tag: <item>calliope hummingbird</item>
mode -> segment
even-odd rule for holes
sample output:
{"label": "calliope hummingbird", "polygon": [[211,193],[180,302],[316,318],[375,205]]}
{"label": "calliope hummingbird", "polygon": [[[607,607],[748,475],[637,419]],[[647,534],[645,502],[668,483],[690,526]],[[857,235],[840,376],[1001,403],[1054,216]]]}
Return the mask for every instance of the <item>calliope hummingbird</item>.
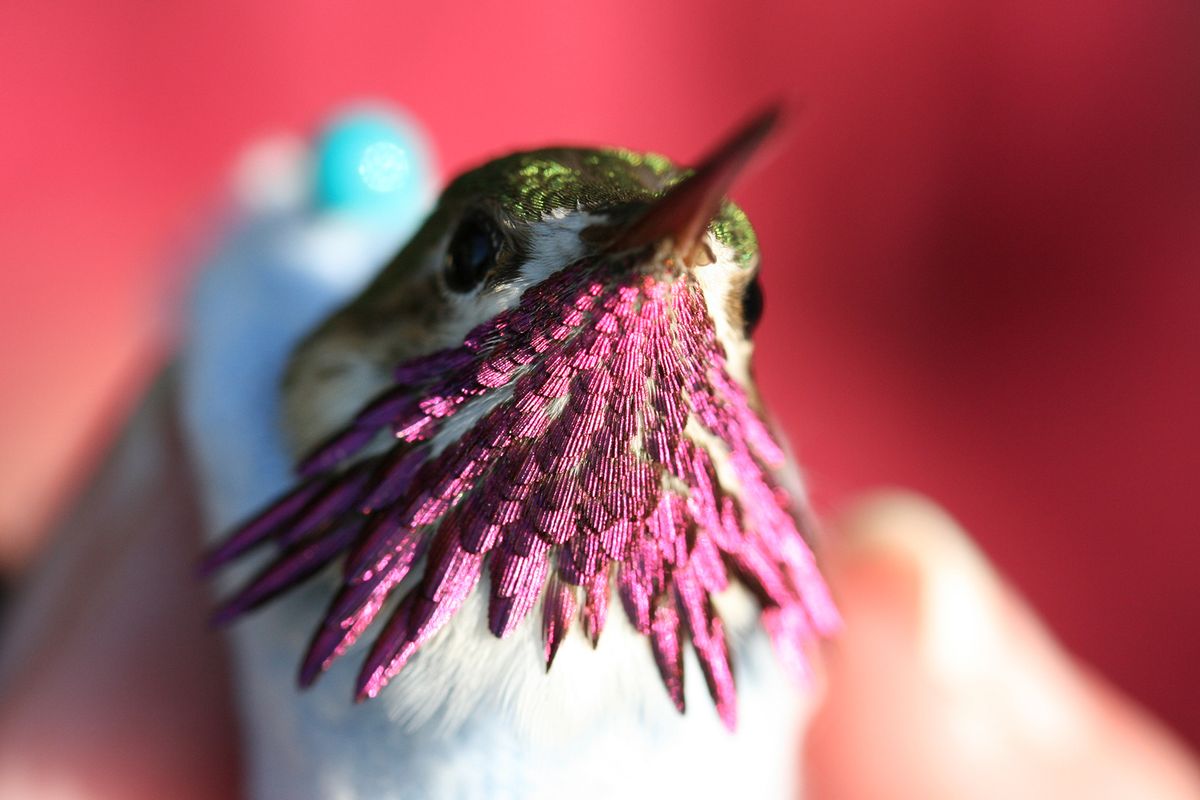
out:
{"label": "calliope hummingbird", "polygon": [[[769,111],[733,135],[690,170],[659,156],[616,149],[548,148],[499,157],[452,180],[419,230],[360,293],[303,337],[283,372],[280,413],[296,466],[295,485],[211,547],[202,568],[242,570],[244,579],[215,612],[223,624],[265,607],[233,628],[245,695],[279,722],[250,732],[251,760],[275,765],[252,782],[260,796],[362,798],[772,797],[794,791],[807,646],[837,629],[838,617],[810,548],[810,517],[795,467],[766,414],[752,376],[753,333],[763,309],[757,239],[744,213],[724,196],[776,119]],[[298,664],[299,693],[281,665]]]}

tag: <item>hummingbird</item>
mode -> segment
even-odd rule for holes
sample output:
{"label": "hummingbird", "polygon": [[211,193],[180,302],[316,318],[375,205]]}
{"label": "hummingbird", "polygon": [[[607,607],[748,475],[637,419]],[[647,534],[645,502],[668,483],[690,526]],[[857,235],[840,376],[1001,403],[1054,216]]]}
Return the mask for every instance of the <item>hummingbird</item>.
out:
{"label": "hummingbird", "polygon": [[[255,570],[214,612],[223,625],[271,604],[288,631],[270,646],[295,658],[299,686],[320,696],[301,724],[355,732],[355,703],[384,704],[385,717],[363,717],[362,736],[387,744],[368,759],[360,738],[343,736],[340,768],[405,797],[535,797],[621,784],[620,771],[674,773],[665,783],[638,782],[647,793],[693,782],[701,796],[720,796],[718,787],[785,786],[790,779],[757,782],[752,770],[795,770],[790,719],[761,723],[772,711],[775,666],[806,680],[806,648],[837,630],[840,620],[811,549],[815,533],[796,466],[765,409],[752,372],[753,335],[763,311],[758,240],[746,214],[725,195],[778,121],[772,109],[741,128],[688,170],[659,155],[612,148],[555,147],[512,153],[465,172],[449,183],[423,225],[363,290],[303,338],[288,360],[279,391],[284,434],[296,464],[294,485],[211,547],[201,566],[206,574],[251,561]],[[348,777],[335,792],[312,788],[313,796],[389,796]],[[738,701],[745,692],[757,697],[757,721],[740,719]],[[327,672],[338,691],[320,693]]]}

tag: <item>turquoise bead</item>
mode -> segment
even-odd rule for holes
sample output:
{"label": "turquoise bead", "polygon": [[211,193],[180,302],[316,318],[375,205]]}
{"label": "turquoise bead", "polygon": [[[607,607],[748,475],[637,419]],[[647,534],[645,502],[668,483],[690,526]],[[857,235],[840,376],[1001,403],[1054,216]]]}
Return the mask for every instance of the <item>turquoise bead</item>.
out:
{"label": "turquoise bead", "polygon": [[432,186],[432,164],[425,138],[415,123],[393,111],[375,106],[355,109],[339,114],[323,130],[317,140],[314,197],[316,206],[321,210],[352,213],[358,215],[405,215],[426,203]]}

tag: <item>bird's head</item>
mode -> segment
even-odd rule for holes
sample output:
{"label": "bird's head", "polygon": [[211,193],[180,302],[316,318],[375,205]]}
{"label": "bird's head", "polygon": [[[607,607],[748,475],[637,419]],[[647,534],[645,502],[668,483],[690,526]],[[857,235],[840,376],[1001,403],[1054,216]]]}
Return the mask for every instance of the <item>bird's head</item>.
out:
{"label": "bird's head", "polygon": [[269,539],[283,544],[279,557],[219,612],[226,619],[258,605],[344,554],[344,579],[301,669],[307,685],[365,631],[392,594],[404,595],[367,658],[359,682],[359,697],[372,696],[453,616],[482,578],[489,594],[489,628],[506,636],[540,603],[547,665],[576,620],[593,643],[599,637],[614,587],[632,624],[647,636],[664,683],[682,711],[682,646],[691,641],[720,712],[733,725],[733,682],[724,630],[710,600],[734,581],[749,589],[761,606],[761,620],[788,659],[797,660],[805,639],[834,629],[837,617],[797,523],[800,497],[790,497],[778,478],[785,456],[765,421],[750,375],[751,335],[762,311],[758,244],[748,220],[724,195],[775,121],[769,112],[735,134],[693,169],[680,169],[664,158],[621,150],[554,148],[512,154],[464,173],[449,185],[420,231],[363,292],[311,335],[295,352],[284,382],[285,424],[300,459],[298,487],[237,531],[209,557],[214,567]]}
{"label": "bird's head", "polygon": [[461,343],[469,331],[517,303],[524,291],[557,273],[594,273],[608,283],[634,285],[646,276],[660,282],[683,281],[699,285],[734,377],[752,392],[749,373],[751,334],[762,312],[763,299],[758,278],[759,251],[754,231],[742,210],[723,196],[776,117],[764,115],[693,170],[677,167],[664,157],[616,149],[551,148],[510,154],[460,175],[443,192],[433,212],[413,239],[360,295],[312,335],[293,357],[286,381],[287,429],[296,452],[305,452],[346,421],[370,393],[391,384],[391,368],[407,359]]}

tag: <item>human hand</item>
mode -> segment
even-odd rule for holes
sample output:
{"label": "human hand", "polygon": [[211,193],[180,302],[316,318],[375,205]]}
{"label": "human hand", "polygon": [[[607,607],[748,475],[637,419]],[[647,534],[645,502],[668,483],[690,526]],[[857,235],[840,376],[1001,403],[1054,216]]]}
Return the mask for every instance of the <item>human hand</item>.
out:
{"label": "human hand", "polygon": [[844,633],[827,649],[828,692],[809,732],[806,756],[807,786],[812,797],[940,800],[944,798],[1156,798],[1163,800],[1200,797],[1200,773],[1195,758],[1159,722],[1060,648],[1035,614],[1004,582],[956,523],[928,500],[906,493],[879,493],[854,504],[835,522],[826,564],[846,621]]}

